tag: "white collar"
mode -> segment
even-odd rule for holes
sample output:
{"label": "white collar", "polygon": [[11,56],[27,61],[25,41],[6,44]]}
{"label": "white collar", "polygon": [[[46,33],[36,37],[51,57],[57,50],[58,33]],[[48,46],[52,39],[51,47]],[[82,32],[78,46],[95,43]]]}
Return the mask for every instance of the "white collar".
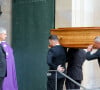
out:
{"label": "white collar", "polygon": [[5,42],[7,41],[3,41],[1,42]]}
{"label": "white collar", "polygon": [[56,44],[56,46],[60,45],[61,44]]}

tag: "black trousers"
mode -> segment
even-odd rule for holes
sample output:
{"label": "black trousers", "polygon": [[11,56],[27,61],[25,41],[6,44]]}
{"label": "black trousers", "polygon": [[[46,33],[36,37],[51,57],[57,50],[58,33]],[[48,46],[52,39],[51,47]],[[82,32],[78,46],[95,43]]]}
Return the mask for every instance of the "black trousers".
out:
{"label": "black trousers", "polygon": [[[66,80],[65,85],[66,83],[66,88],[67,90],[74,89],[80,89],[80,86],[77,85],[71,81],[67,79]],[[81,80],[74,80],[77,82],[80,84],[81,84]]]}
{"label": "black trousers", "polygon": [[[47,83],[47,90],[55,90],[55,86],[56,82],[55,84],[55,79],[51,78],[48,78]],[[63,90],[63,86],[65,78],[61,78],[63,79],[57,79],[57,90]]]}
{"label": "black trousers", "polygon": [[5,79],[0,77],[0,90],[2,90],[2,85],[4,80]]}

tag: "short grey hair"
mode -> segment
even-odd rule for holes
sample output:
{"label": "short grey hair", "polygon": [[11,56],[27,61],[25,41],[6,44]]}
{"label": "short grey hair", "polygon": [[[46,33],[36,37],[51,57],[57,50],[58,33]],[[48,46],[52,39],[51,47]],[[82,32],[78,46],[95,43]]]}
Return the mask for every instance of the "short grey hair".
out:
{"label": "short grey hair", "polygon": [[95,37],[94,41],[96,42],[100,42],[100,36],[96,36],[98,37]]}
{"label": "short grey hair", "polygon": [[0,34],[5,33],[7,33],[7,30],[5,28],[1,27],[0,28]]}

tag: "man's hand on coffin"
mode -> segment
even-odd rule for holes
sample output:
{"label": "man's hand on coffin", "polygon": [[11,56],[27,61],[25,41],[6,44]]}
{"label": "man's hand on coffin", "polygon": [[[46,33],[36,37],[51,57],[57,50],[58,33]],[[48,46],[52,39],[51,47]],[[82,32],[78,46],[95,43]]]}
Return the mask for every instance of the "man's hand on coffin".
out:
{"label": "man's hand on coffin", "polygon": [[93,45],[89,45],[87,48],[87,51],[90,52],[92,51],[93,47]]}

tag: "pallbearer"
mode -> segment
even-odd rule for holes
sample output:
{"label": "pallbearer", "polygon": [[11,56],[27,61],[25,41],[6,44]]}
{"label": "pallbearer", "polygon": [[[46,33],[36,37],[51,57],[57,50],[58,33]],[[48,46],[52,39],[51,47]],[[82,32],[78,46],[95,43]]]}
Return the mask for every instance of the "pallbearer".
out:
{"label": "pallbearer", "polygon": [[[66,58],[66,53],[64,49],[60,44],[58,39],[57,36],[53,35],[52,34],[49,38],[49,42],[51,47],[48,52],[47,59],[47,63],[49,67],[49,70],[57,70],[61,72],[64,72],[65,68]],[[55,76],[56,76],[55,72],[51,72],[51,74],[52,75],[48,76],[47,86],[47,90],[55,90],[55,83],[56,85],[55,80]],[[56,73],[58,74],[57,77],[57,90],[63,90],[63,86],[65,78],[65,77],[60,74],[61,73]],[[59,68],[60,67],[62,68]]]}

